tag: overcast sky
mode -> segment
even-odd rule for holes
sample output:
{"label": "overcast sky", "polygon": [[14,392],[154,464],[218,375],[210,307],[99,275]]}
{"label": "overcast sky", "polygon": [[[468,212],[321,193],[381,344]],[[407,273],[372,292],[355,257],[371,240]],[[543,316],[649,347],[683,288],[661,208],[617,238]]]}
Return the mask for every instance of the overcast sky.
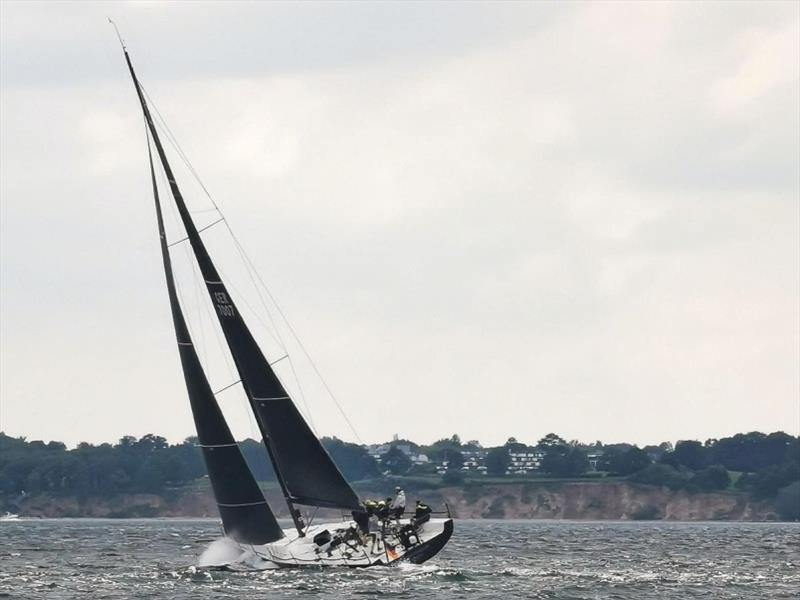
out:
{"label": "overcast sky", "polygon": [[[18,3],[0,2],[2,100],[0,431],[33,439],[98,442],[154,432],[176,441],[194,433],[163,284],[140,110],[108,15],[118,21],[140,78],[365,442],[400,436],[426,442],[455,433],[493,445],[513,436],[531,443],[552,430],[569,439],[638,442],[717,437],[743,431],[800,431],[800,3],[777,3],[293,3]],[[214,354],[214,332],[188,274],[182,293],[216,389],[233,381],[225,356]],[[299,355],[296,368],[317,433],[356,439]],[[238,436],[253,435],[243,398],[234,389],[219,396]],[[220,263],[235,277],[235,251],[218,226],[206,233]],[[201,225],[214,217],[185,168],[177,174]],[[250,320],[272,360],[281,355],[256,317]],[[175,268],[192,268],[179,244]],[[258,301],[243,281],[240,303]]]}

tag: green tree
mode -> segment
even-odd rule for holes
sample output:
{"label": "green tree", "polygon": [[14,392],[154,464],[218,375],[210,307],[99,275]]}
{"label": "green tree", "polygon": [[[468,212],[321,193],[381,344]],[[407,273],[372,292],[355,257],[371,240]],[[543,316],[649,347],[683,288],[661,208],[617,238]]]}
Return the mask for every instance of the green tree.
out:
{"label": "green tree", "polygon": [[422,447],[421,450],[430,459],[436,462],[440,462],[447,459],[447,454],[453,451],[460,451],[461,447],[461,442],[460,437],[456,434],[455,434],[449,438],[443,438],[438,440],[431,445]]}
{"label": "green tree", "polygon": [[462,453],[457,450],[449,450],[451,451],[446,451],[445,456],[448,463],[447,468],[448,472],[451,471],[459,471],[463,467],[464,463],[464,458]]}
{"label": "green tree", "polygon": [[776,510],[781,518],[788,521],[796,521],[800,520],[800,481],[795,481],[779,490],[777,496],[775,503]]}
{"label": "green tree", "polygon": [[713,465],[702,470],[698,471],[690,478],[689,483],[691,486],[701,491],[710,491],[727,489],[730,486],[731,480],[729,473],[722,465]]}
{"label": "green tree", "polygon": [[505,445],[509,452],[527,452],[529,448],[526,444],[520,442],[514,437],[509,437],[506,442]]}
{"label": "green tree", "polygon": [[247,439],[239,443],[239,447],[248,465],[251,472],[257,481],[276,481],[274,470],[266,448],[262,442],[251,439]]}
{"label": "green tree", "polygon": [[402,475],[408,472],[412,466],[412,462],[408,456],[398,448],[396,446],[392,445],[387,453],[382,458],[382,464],[394,475]]}
{"label": "green tree", "polygon": [[558,477],[571,477],[578,476],[584,473],[588,470],[589,466],[588,460],[585,452],[578,447],[567,445],[562,446],[551,446],[546,450],[539,469],[543,472]]}
{"label": "green tree", "polygon": [[653,485],[664,486],[673,489],[681,489],[685,487],[688,479],[687,476],[670,465],[661,463],[662,464],[652,464],[631,477],[632,480],[641,483]]}
{"label": "green tree", "polygon": [[539,469],[543,472],[551,475],[563,477],[580,475],[588,470],[589,466],[588,460],[585,452],[575,445],[571,445],[559,436],[550,432],[537,443],[537,447],[544,455]]}
{"label": "green tree", "polygon": [[737,488],[752,492],[757,497],[761,498],[774,497],[780,489],[795,481],[800,480],[800,461],[789,459],[779,465],[771,466],[761,470],[756,473],[743,475],[737,482]]}
{"label": "green tree", "polygon": [[511,459],[507,448],[503,446],[488,450],[485,460],[485,465],[489,475],[497,476],[504,475],[506,471],[511,463]]}
{"label": "green tree", "polygon": [[554,433],[549,433],[539,440],[537,444],[537,448],[542,451],[546,451],[550,448],[557,447],[567,446],[567,442],[562,438]]}
{"label": "green tree", "polygon": [[442,477],[442,482],[447,485],[451,485],[455,486],[460,485],[464,483],[464,476],[461,472],[448,470]]}
{"label": "green tree", "polygon": [[363,446],[345,442],[335,437],[326,437],[321,439],[323,445],[346,479],[353,481],[375,478],[380,476],[380,470],[376,461]]}
{"label": "green tree", "polygon": [[635,446],[631,446],[624,450],[610,449],[603,456],[598,465],[599,470],[603,470],[618,475],[630,475],[639,471],[647,467],[652,462],[649,455],[643,450]]}
{"label": "green tree", "polygon": [[786,460],[788,454],[797,454],[800,450],[798,446],[800,440],[783,432],[774,432],[767,435],[760,432],[751,432],[744,434],[737,434],[731,437],[716,440],[709,448],[711,459],[714,463],[720,464],[731,470],[747,472],[755,472],[780,464]]}
{"label": "green tree", "polygon": [[708,465],[708,449],[703,446],[700,442],[692,440],[683,440],[676,443],[673,451],[664,455],[661,460],[665,463],[677,468],[683,466],[695,471],[702,469]]}

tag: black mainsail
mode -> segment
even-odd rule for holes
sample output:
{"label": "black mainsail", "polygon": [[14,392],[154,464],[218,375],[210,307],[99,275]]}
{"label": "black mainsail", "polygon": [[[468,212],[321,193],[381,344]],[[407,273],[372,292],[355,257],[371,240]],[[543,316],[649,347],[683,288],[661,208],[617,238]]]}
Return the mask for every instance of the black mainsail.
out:
{"label": "black mainsail", "polygon": [[198,439],[226,534],[239,542],[251,544],[264,544],[283,538],[283,532],[278,524],[234,439],[211,389],[195,349],[178,299],[166,237],[152,156],[148,143],[148,153],[163,263],[176,338]]}
{"label": "black mainsail", "polygon": [[263,354],[235,305],[210,257],[187,208],[168,161],[127,51],[125,57],[138,94],[148,128],[167,179],[187,236],[205,283],[245,391],[255,415],[278,479],[298,530],[303,533],[292,504],[359,510],[361,506],[357,497],[302,416]]}

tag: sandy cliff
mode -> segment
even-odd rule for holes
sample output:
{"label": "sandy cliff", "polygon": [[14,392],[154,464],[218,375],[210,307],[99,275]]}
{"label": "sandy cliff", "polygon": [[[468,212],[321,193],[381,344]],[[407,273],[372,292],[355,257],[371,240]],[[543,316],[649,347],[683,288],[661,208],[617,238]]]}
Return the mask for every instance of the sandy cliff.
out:
{"label": "sandy cliff", "polygon": [[672,491],[665,488],[621,482],[595,482],[549,483],[541,483],[482,486],[476,489],[467,488],[448,488],[441,490],[442,499],[450,505],[452,510],[461,518],[577,519],[601,520],[606,519],[638,520],[643,519],[691,520],[741,520],[752,521],[775,520],[777,516],[770,503],[754,501],[745,494],[723,492],[690,494],[684,491]]}

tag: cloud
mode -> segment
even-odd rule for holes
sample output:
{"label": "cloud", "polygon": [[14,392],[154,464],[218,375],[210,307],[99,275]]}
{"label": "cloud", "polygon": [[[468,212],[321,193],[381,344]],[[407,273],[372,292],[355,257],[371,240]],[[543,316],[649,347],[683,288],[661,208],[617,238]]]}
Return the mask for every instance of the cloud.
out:
{"label": "cloud", "polygon": [[[798,240],[798,8],[788,4],[600,4],[550,5],[274,5],[118,5],[144,85],[315,356],[363,439],[385,439],[395,432],[423,441],[454,432],[495,443],[510,435],[531,441],[552,430],[573,438],[651,442],[674,437],[709,437],[752,429],[797,429],[800,268]],[[3,10],[2,171],[2,427],[15,434],[79,441],[155,431],[177,439],[192,432],[174,350],[156,244],[141,118],[114,39],[100,24],[100,6],[71,5],[52,14],[37,6],[6,4]],[[215,338],[184,249],[177,249],[184,299],[207,348],[209,371],[216,388],[235,379]],[[297,365],[319,433],[353,437],[305,364]],[[204,234],[242,301],[259,305],[224,228]],[[175,156],[179,179],[194,211],[206,211],[211,204]],[[224,396],[238,433],[251,432],[240,398]],[[272,357],[282,352],[277,344],[253,313],[249,320]],[[66,40],[59,24],[70,22],[86,35]],[[213,213],[197,212],[200,223],[212,222]]]}

